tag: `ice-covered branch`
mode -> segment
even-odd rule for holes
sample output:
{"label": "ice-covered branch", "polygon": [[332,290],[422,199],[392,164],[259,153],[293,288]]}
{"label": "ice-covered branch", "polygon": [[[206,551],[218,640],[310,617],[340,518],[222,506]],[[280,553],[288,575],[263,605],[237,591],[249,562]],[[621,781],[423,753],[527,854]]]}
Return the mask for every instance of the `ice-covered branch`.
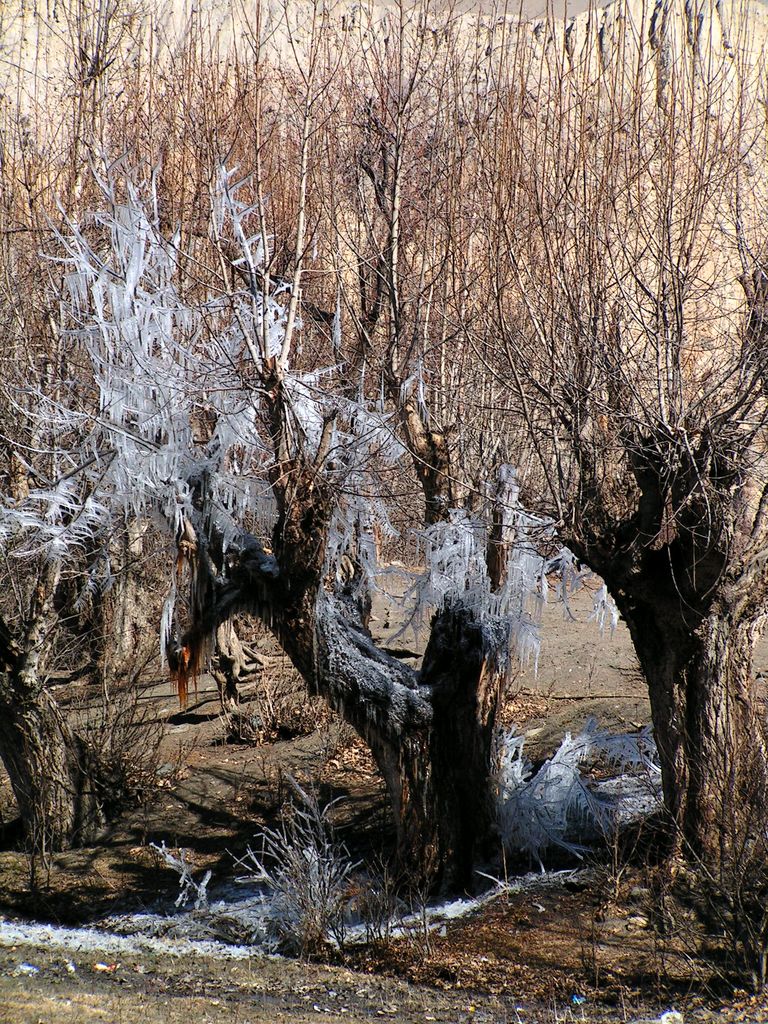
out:
{"label": "ice-covered branch", "polygon": [[649,799],[658,800],[660,777],[655,746],[649,728],[635,734],[616,735],[599,729],[595,719],[590,719],[579,734],[573,736],[568,731],[556,752],[536,770],[524,754],[525,738],[508,731],[499,737],[497,814],[500,831],[505,847],[529,855],[541,865],[544,852],[553,847],[559,847],[579,856],[584,848],[578,839],[593,832],[603,836],[613,827],[617,806],[597,792],[584,772],[585,763],[598,760],[609,763],[620,772],[638,774],[647,782]]}
{"label": "ice-covered branch", "polygon": [[212,877],[212,870],[206,870],[201,880],[197,881],[193,875],[193,869],[187,860],[185,851],[181,847],[177,857],[167,848],[163,840],[160,845],[151,842],[150,847],[161,857],[168,866],[178,873],[180,892],[175,903],[177,907],[184,906],[194,897],[194,910],[199,910],[208,906],[208,886]]}

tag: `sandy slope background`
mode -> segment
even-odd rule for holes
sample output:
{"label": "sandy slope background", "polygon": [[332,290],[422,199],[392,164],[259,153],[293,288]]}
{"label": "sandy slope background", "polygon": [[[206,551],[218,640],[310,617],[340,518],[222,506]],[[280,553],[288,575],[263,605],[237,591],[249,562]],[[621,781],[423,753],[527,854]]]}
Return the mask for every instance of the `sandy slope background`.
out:
{"label": "sandy slope background", "polygon": [[[133,0],[108,8],[116,12],[110,46],[138,59],[175,51],[185,33],[202,31],[214,43],[217,57],[223,59],[230,48],[238,44],[245,26],[253,27],[258,16],[271,49],[286,53],[288,32],[299,50],[307,34],[309,4],[302,0],[262,0],[258,5],[240,0],[160,0],[156,3]],[[49,0],[42,4],[3,0],[0,4],[0,96],[3,102],[41,112],[65,94],[78,59],[77,47],[83,28],[95,36],[98,31],[90,7],[65,0]],[[426,20],[436,27],[448,19],[461,25],[468,39],[476,35],[484,42],[494,38],[494,28],[500,24],[549,19],[556,27],[577,18],[582,33],[591,18],[610,30],[624,16],[637,27],[647,23],[657,5],[655,0],[631,0],[619,3],[590,3],[585,0],[518,0],[499,3],[458,0],[453,4],[440,1],[426,5]],[[348,0],[334,0],[325,7],[330,22],[348,35],[384,28],[396,17],[411,18],[417,4],[388,2],[355,3]],[[768,5],[762,0],[722,0],[716,5],[713,20],[731,26],[745,9],[748,13],[750,44],[757,55],[768,40]],[[555,32],[550,39],[542,36],[542,45],[562,45],[562,33]]]}

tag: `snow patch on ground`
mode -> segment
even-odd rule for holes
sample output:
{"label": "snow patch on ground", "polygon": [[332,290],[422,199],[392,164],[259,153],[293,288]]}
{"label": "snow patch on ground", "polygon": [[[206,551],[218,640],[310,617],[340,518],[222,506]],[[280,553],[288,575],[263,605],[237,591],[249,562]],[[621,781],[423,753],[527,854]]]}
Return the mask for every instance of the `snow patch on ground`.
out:
{"label": "snow patch on ground", "polygon": [[[111,953],[122,956],[147,952],[168,954],[181,957],[193,955],[236,960],[243,960],[258,955],[263,955],[263,950],[252,946],[231,945],[218,941],[183,938],[159,938],[143,934],[121,935],[95,928],[70,928],[53,925],[19,922],[0,917],[0,947],[8,948],[20,945],[27,945],[66,949],[75,952]],[[137,921],[144,915],[132,915]]]}
{"label": "snow patch on ground", "polygon": [[[267,932],[268,908],[262,893],[238,895],[229,885],[226,898],[212,902],[207,908],[174,913],[148,912],[112,916],[102,919],[96,926],[79,928],[16,921],[0,916],[0,949],[23,945],[118,956],[137,955],[148,952],[183,957],[191,955],[228,960],[239,960],[273,954]],[[476,898],[462,898],[428,906],[423,911],[403,915],[390,930],[391,937],[405,937],[426,926],[430,931],[441,931],[447,922],[471,915],[503,894],[549,885],[555,887],[578,876],[579,871],[567,870],[546,873],[531,872],[506,884],[493,879],[495,886]],[[346,932],[346,940],[351,943],[365,941],[365,925],[351,923]],[[235,942],[234,937],[251,937],[250,943]]]}
{"label": "snow patch on ground", "polygon": [[273,951],[274,944],[269,933],[270,907],[268,899],[262,892],[236,893],[228,885],[218,898],[204,907],[166,914],[162,910],[107,917],[98,924],[105,932],[163,943],[191,942],[243,949],[249,955]]}

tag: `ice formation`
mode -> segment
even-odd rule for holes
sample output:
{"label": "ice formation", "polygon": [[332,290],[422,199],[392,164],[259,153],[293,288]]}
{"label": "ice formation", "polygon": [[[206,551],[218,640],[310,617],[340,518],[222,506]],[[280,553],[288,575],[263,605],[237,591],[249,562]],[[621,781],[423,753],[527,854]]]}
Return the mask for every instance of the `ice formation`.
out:
{"label": "ice formation", "polygon": [[[634,734],[613,734],[600,729],[594,719],[590,719],[579,734],[573,736],[568,731],[556,752],[536,770],[524,754],[525,737],[507,731],[499,737],[497,785],[497,818],[502,839],[507,849],[526,854],[544,869],[543,856],[548,849],[556,846],[578,855],[584,850],[579,838],[596,834],[606,836],[628,817],[623,805],[628,794],[640,815],[660,805],[660,774],[650,728]],[[583,768],[590,761],[600,761],[611,766],[614,778],[625,779],[630,772],[637,785],[602,787],[595,785]]]}

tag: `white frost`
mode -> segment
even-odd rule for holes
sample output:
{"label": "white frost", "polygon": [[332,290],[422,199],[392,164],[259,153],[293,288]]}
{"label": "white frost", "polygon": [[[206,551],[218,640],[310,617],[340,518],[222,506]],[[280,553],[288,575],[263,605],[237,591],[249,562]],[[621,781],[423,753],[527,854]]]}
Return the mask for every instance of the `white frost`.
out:
{"label": "white frost", "polygon": [[[659,806],[660,775],[650,730],[616,736],[599,729],[592,718],[575,738],[568,731],[557,751],[537,771],[524,755],[525,738],[507,731],[499,739],[497,786],[497,819],[505,848],[527,854],[543,868],[542,854],[554,845],[577,855],[584,851],[580,839],[592,834],[605,835],[631,817],[646,813]],[[621,774],[622,783],[595,785],[582,770],[586,763],[598,760],[613,765]],[[633,781],[626,779],[630,771]]]}

